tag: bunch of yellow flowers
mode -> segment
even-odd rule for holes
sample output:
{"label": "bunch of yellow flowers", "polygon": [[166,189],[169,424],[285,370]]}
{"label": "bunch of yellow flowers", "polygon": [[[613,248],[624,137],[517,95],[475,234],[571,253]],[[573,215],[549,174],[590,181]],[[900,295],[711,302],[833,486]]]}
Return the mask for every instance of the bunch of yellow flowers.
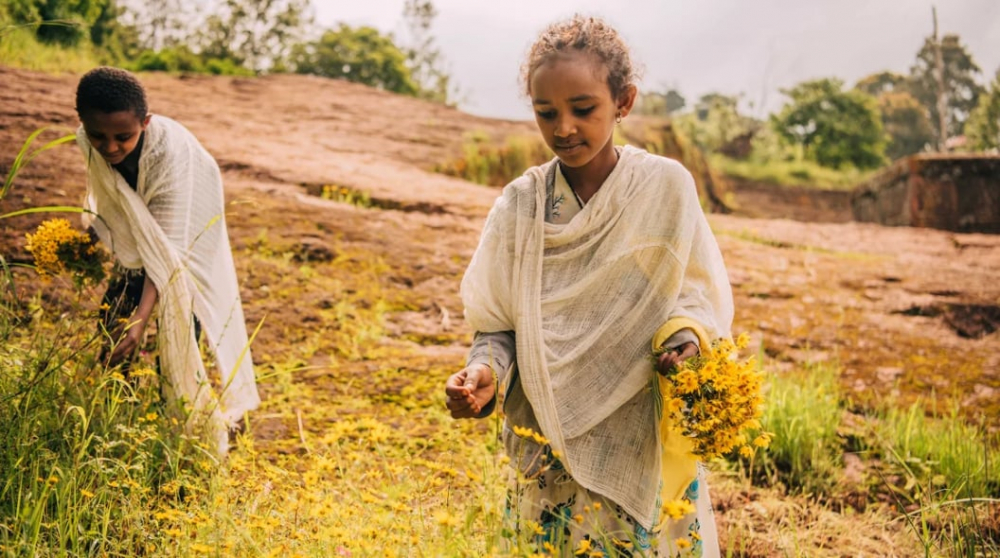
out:
{"label": "bunch of yellow flowers", "polygon": [[757,369],[754,356],[740,360],[738,352],[746,347],[748,340],[747,334],[741,334],[736,342],[726,339],[717,340],[709,349],[679,365],[665,377],[666,381],[660,382],[664,416],[669,417],[683,435],[691,439],[694,446],[693,453],[703,461],[738,451],[743,457],[751,457],[757,448],[765,448],[769,446],[773,434],[761,431],[762,375]]}
{"label": "bunch of yellow flowers", "polygon": [[34,234],[26,233],[27,243],[26,249],[32,254],[37,272],[41,277],[46,278],[68,272],[72,274],[78,288],[89,282],[96,284],[105,278],[104,263],[108,259],[107,254],[94,243],[89,235],[73,228],[66,219],[56,218],[42,222]]}

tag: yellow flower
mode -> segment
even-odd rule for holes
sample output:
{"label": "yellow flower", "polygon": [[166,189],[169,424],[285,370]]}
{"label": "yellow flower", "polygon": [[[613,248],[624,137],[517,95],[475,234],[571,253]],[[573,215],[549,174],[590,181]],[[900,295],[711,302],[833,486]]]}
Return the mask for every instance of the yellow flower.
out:
{"label": "yellow flower", "polygon": [[751,458],[754,454],[754,450],[749,446],[742,446],[739,451],[740,455],[745,458]]}
{"label": "yellow flower", "polygon": [[678,394],[684,395],[692,393],[699,389],[698,374],[690,370],[685,370],[675,375],[674,380]]}
{"label": "yellow flower", "polygon": [[672,519],[679,519],[694,512],[695,508],[690,500],[684,499],[669,501],[663,504],[662,509],[663,513]]}
{"label": "yellow flower", "polygon": [[589,552],[592,548],[591,543],[589,539],[581,539],[574,553],[576,555],[582,555]]}
{"label": "yellow flower", "polygon": [[688,539],[684,538],[680,538],[675,541],[678,548],[682,550],[689,548],[693,544]]}
{"label": "yellow flower", "polygon": [[87,499],[94,498],[95,494],[85,489],[81,489],[80,492],[81,496]]}
{"label": "yellow flower", "polygon": [[448,511],[443,510],[435,513],[434,516],[436,523],[447,528],[457,527],[461,524],[460,520]]}
{"label": "yellow flower", "polygon": [[582,524],[584,520],[584,518],[582,514],[576,514],[573,518],[578,524]]}

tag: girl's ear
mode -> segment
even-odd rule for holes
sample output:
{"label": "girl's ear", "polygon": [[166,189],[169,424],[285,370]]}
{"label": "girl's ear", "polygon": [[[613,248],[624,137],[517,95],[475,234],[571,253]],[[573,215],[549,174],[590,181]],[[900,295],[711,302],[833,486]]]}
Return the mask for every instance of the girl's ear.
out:
{"label": "girl's ear", "polygon": [[147,113],[145,117],[142,122],[142,129],[144,130],[149,124],[151,117],[151,113]]}
{"label": "girl's ear", "polygon": [[617,103],[618,113],[623,118],[629,114],[633,107],[636,100],[638,91],[636,85],[629,85],[624,92],[620,95]]}

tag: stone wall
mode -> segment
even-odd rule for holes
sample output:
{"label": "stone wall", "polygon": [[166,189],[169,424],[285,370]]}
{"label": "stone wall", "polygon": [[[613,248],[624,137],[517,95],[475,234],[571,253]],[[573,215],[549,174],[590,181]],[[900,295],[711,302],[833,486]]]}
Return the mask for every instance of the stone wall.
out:
{"label": "stone wall", "polygon": [[900,159],[854,190],[851,201],[854,217],[857,221],[872,222],[890,226],[928,227],[959,232],[976,232],[1000,234],[1000,155],[952,155],[922,154]]}

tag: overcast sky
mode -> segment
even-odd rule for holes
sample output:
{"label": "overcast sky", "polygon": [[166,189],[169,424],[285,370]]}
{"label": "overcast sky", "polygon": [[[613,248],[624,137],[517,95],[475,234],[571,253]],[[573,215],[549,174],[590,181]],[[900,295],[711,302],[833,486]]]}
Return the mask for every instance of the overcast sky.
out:
{"label": "overcast sky", "polygon": [[[531,118],[531,112],[519,89],[518,71],[528,47],[542,28],[552,21],[579,13],[604,17],[616,27],[633,49],[633,56],[646,70],[640,89],[678,88],[691,104],[699,96],[710,91],[744,95],[744,107],[758,117],[779,109],[784,100],[778,90],[811,78],[837,76],[851,85],[859,78],[880,70],[907,72],[932,25],[931,0],[433,0],[439,14],[432,29],[452,75],[464,94],[463,110],[480,115],[521,119]],[[1000,68],[1000,0],[937,0],[940,32],[958,33],[983,70],[984,83]],[[339,22],[370,26],[402,36],[402,0],[314,0],[317,24],[330,27]]]}

